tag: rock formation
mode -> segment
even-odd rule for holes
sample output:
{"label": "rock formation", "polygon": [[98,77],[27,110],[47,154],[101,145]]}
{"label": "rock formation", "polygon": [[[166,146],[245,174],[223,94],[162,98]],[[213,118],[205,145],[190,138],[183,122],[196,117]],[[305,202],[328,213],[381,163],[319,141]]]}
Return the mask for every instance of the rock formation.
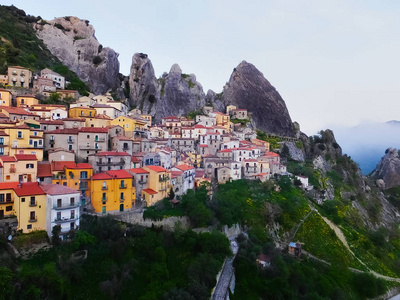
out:
{"label": "rock formation", "polygon": [[205,103],[205,96],[201,84],[196,81],[195,75],[191,74],[183,74],[181,68],[176,63],[172,66],[169,73],[165,73],[157,80],[155,76],[153,67],[151,62],[147,55],[142,53],[137,53],[133,56],[129,82],[130,86],[130,104],[142,110],[143,113],[150,114],[154,117],[155,122],[159,122],[162,117],[173,115],[181,116],[202,108]]}
{"label": "rock formation", "polygon": [[291,119],[288,110],[284,101],[280,95],[276,90],[255,66],[243,60],[234,70],[229,81],[225,86],[221,98],[221,102],[226,106],[232,104],[248,110],[252,114],[252,118],[257,128],[269,133],[285,136],[293,137],[295,135]]}
{"label": "rock formation", "polygon": [[79,78],[87,84],[93,93],[98,94],[103,94],[109,89],[115,89],[120,86],[119,79],[119,67],[118,54],[113,50],[109,48],[104,48],[98,41],[95,36],[95,31],[92,25],[86,20],[82,20],[76,17],[65,17],[47,21],[41,20],[33,25],[37,35],[45,44],[53,55],[57,57],[63,64],[76,73]]}
{"label": "rock formation", "polygon": [[371,177],[375,179],[382,179],[383,183],[380,182],[381,187],[387,188],[391,188],[391,187],[400,185],[400,159],[399,154],[397,149],[393,148],[388,148],[385,153],[385,155],[378,164],[375,169],[371,174]]}

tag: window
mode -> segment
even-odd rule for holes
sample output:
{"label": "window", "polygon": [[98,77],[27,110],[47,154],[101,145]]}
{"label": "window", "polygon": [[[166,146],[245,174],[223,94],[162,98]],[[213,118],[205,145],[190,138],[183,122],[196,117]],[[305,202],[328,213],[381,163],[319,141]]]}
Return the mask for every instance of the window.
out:
{"label": "window", "polygon": [[71,213],[71,219],[74,219],[75,217],[75,210],[72,210]]}
{"label": "window", "polygon": [[67,186],[67,182],[63,182],[63,186]]}
{"label": "window", "polygon": [[62,199],[57,199],[57,207],[61,207],[62,205]]}
{"label": "window", "polygon": [[30,213],[30,220],[35,220],[36,218],[35,213],[36,212],[32,211]]}
{"label": "window", "polygon": [[106,193],[104,193],[106,192],[102,193],[102,200],[105,201],[106,199]]}
{"label": "window", "polygon": [[29,145],[33,145],[33,140],[31,139],[29,139]]}
{"label": "window", "polygon": [[124,198],[124,193],[122,191],[120,194],[120,199],[123,200]]}
{"label": "window", "polygon": [[26,168],[29,169],[33,169],[34,168],[34,164],[26,164]]}
{"label": "window", "polygon": [[87,139],[91,138],[90,137],[90,135],[87,135]]}
{"label": "window", "polygon": [[1,137],[0,140],[0,145],[4,145],[4,138]]}
{"label": "window", "polygon": [[70,205],[73,206],[75,205],[75,199],[76,198],[72,197],[70,199]]}
{"label": "window", "polygon": [[6,211],[12,211],[12,206],[7,206],[6,209]]}
{"label": "window", "polygon": [[30,206],[36,206],[36,204],[35,197],[33,196],[31,197],[30,198]]}
{"label": "window", "polygon": [[43,144],[43,140],[41,139],[38,140],[40,146],[41,145]]}
{"label": "window", "polygon": [[61,220],[61,212],[57,212],[57,215],[56,220]]}
{"label": "window", "polygon": [[35,130],[34,132],[34,136],[37,136],[38,134]]}
{"label": "window", "polygon": [[125,183],[124,180],[121,180],[121,186],[122,188],[125,187]]}
{"label": "window", "polygon": [[4,194],[0,194],[0,203],[4,203]]}
{"label": "window", "polygon": [[68,148],[71,152],[72,148],[72,145],[70,145],[72,144],[68,145]]}
{"label": "window", "polygon": [[104,181],[103,180],[102,188],[105,189],[107,188],[107,183]]}
{"label": "window", "polygon": [[21,198],[21,202],[25,202],[25,198]]}
{"label": "window", "polygon": [[17,138],[21,139],[22,137],[22,131],[18,131],[17,134]]}
{"label": "window", "polygon": [[80,174],[80,178],[83,179],[87,179],[88,178],[87,173],[87,171],[81,171]]}
{"label": "window", "polygon": [[11,202],[12,201],[11,194],[12,193],[7,193],[6,196],[6,202]]}
{"label": "window", "polygon": [[32,229],[32,225],[30,223],[28,226],[27,224],[27,229]]}

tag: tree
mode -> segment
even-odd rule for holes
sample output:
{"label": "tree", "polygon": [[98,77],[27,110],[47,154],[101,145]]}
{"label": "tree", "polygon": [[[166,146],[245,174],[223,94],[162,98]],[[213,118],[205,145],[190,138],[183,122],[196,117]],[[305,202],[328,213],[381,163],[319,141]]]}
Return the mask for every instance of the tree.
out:
{"label": "tree", "polygon": [[171,187],[168,195],[168,199],[171,200],[175,198],[175,194],[173,190],[173,187]]}
{"label": "tree", "polygon": [[55,246],[57,246],[61,244],[60,234],[61,232],[61,226],[59,225],[57,225],[53,227],[52,232],[52,244]]}

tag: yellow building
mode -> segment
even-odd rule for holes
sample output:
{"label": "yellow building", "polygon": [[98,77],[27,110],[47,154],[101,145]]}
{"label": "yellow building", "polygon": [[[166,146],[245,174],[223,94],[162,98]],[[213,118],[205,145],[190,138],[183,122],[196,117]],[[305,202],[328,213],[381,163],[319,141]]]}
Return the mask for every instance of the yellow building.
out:
{"label": "yellow building", "polygon": [[135,199],[135,189],[132,183],[132,176],[127,170],[111,170],[106,172],[93,175],[91,179],[91,202],[96,213],[100,212],[104,214],[111,211],[123,211],[132,208],[132,203]]}
{"label": "yellow building", "polygon": [[148,126],[149,124],[151,127],[152,121],[152,116],[147,114],[142,114],[139,116],[148,122]]}
{"label": "yellow building", "polygon": [[169,192],[170,184],[170,172],[166,169],[162,167],[158,166],[146,166],[142,168],[149,172],[149,188],[142,190],[142,199],[147,202],[148,207],[159,201],[167,197]]}
{"label": "yellow building", "polygon": [[8,182],[10,183],[1,182],[0,185],[0,218],[2,218],[6,216],[9,216],[14,215],[14,205],[15,193],[13,189],[17,187],[18,186],[18,182]]}
{"label": "yellow building", "polygon": [[121,126],[124,130],[125,132],[125,136],[130,137],[128,138],[140,137],[141,133],[142,133],[146,130],[148,125],[146,120],[140,118],[121,116],[111,121],[111,125],[117,125]]}
{"label": "yellow building", "polygon": [[[90,180],[93,174],[93,169],[91,165],[87,163],[78,163],[67,161],[63,162],[53,162],[52,167],[57,163],[62,165],[62,171],[54,171],[55,168],[53,168],[53,175],[52,184],[59,184],[81,192],[82,205],[85,205],[87,200],[90,195]],[[60,167],[57,168],[60,169]]]}
{"label": "yellow building", "polygon": [[28,154],[16,154],[13,156],[6,156],[0,157],[1,162],[3,167],[2,174],[1,178],[3,182],[35,182],[37,179],[37,160],[36,155]]}
{"label": "yellow building", "polygon": [[90,118],[85,118],[85,127],[107,127],[111,125],[111,121],[112,119],[108,116],[103,114],[99,114],[94,117]]}
{"label": "yellow building", "polygon": [[96,110],[93,108],[82,106],[80,107],[74,107],[70,109],[69,108],[68,117],[71,118],[92,118],[96,116]]}
{"label": "yellow building", "polygon": [[9,67],[8,68],[8,85],[12,86],[16,86],[25,88],[29,88],[32,78],[32,73],[29,69],[19,66],[11,66]]}
{"label": "yellow building", "polygon": [[20,123],[16,125],[12,124],[2,124],[1,130],[8,134],[8,144],[4,146],[4,153],[8,152],[8,155],[21,154],[34,154],[40,162],[43,160],[43,145],[44,147],[43,132],[39,129],[30,127],[25,124]]}
{"label": "yellow building", "polygon": [[8,156],[9,154],[9,136],[2,128],[0,131],[0,155],[4,155]]}
{"label": "yellow building", "polygon": [[33,105],[37,105],[39,104],[39,100],[34,97],[36,96],[32,95],[21,95],[23,96],[18,96],[16,97],[16,101],[17,107],[21,107],[23,108],[28,107],[32,107]]}
{"label": "yellow building", "polygon": [[21,230],[25,233],[35,230],[46,230],[46,194],[42,189],[37,182],[30,182],[26,183],[22,183],[15,188],[14,189],[15,193],[14,202],[14,214],[18,220],[18,230]]}
{"label": "yellow building", "polygon": [[189,160],[191,163],[195,168],[200,168],[201,166],[202,159],[201,155],[195,152],[194,153],[188,152],[186,153],[189,158]]}
{"label": "yellow building", "polygon": [[4,89],[0,89],[0,106],[11,106],[12,104],[12,93],[9,91]]}

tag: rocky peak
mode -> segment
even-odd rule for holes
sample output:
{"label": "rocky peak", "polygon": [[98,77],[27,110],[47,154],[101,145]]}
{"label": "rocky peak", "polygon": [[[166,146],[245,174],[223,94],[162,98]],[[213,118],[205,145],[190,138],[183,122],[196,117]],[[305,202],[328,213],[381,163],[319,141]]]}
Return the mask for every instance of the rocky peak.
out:
{"label": "rocky peak", "polygon": [[89,21],[70,16],[59,18],[49,21],[40,20],[39,22],[33,24],[37,36],[43,41],[50,51],[56,57],[71,70],[75,72],[80,79],[86,83],[95,94],[103,94],[109,89],[115,89],[119,87],[119,67],[118,54],[113,50],[109,48],[104,48],[98,41],[95,36],[95,31],[93,26],[89,24]]}
{"label": "rocky peak", "polygon": [[[253,122],[257,128],[267,132],[283,136],[294,136],[295,134],[293,130],[292,121],[284,101],[277,91],[257,68],[253,65],[243,60],[233,71],[229,81],[224,87],[220,101],[225,107],[232,104],[248,110],[252,115]],[[219,99],[214,99],[217,103]]]}
{"label": "rocky peak", "polygon": [[160,78],[156,79],[151,61],[146,54],[137,53],[133,56],[130,77],[130,97],[131,105],[137,107],[147,114],[151,114],[154,118],[154,122],[159,122],[162,117],[173,115],[186,115],[190,112],[199,109],[203,107],[205,103],[205,96],[201,84],[197,82],[195,75],[191,74],[184,74],[178,64],[174,64],[170,69],[169,73],[164,73]]}
{"label": "rocky peak", "polygon": [[385,151],[385,155],[378,164],[375,169],[371,174],[371,178],[377,179],[382,187],[389,188],[400,185],[400,160],[398,150],[394,148],[389,148]]}

